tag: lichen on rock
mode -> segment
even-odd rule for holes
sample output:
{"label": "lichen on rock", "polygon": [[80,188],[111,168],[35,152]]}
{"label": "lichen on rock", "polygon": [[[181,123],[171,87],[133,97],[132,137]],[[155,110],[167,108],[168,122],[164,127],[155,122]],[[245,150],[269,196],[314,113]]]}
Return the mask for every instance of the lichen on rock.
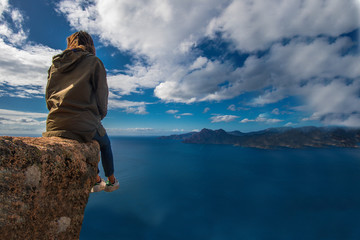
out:
{"label": "lichen on rock", "polygon": [[38,166],[35,165],[29,166],[25,172],[25,181],[28,186],[33,187],[38,187],[41,177],[41,172]]}
{"label": "lichen on rock", "polygon": [[94,183],[97,172],[97,166],[99,159],[99,147],[96,142],[80,143],[74,140],[54,137],[48,138],[13,137],[0,137],[0,236],[4,239],[63,239],[70,240],[79,238],[83,216],[91,188]]}

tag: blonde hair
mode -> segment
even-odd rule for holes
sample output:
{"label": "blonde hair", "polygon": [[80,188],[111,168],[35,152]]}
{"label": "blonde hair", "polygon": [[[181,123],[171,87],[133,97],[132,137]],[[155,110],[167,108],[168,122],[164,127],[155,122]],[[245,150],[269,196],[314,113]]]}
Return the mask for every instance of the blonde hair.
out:
{"label": "blonde hair", "polygon": [[78,48],[80,48],[91,53],[95,55],[96,53],[94,43],[92,37],[87,32],[83,31],[78,31],[67,37],[67,50]]}

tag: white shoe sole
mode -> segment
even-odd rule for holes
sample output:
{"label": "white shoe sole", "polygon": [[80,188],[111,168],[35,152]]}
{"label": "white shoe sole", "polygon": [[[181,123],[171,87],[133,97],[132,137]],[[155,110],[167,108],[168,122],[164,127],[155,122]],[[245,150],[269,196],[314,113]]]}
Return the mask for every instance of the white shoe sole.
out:
{"label": "white shoe sole", "polygon": [[115,184],[111,186],[107,186],[106,184],[104,191],[108,192],[112,192],[118,189],[119,189],[119,182],[116,180]]}
{"label": "white shoe sole", "polygon": [[103,191],[105,189],[106,185],[105,181],[102,179],[99,185],[96,185],[91,188],[91,193]]}

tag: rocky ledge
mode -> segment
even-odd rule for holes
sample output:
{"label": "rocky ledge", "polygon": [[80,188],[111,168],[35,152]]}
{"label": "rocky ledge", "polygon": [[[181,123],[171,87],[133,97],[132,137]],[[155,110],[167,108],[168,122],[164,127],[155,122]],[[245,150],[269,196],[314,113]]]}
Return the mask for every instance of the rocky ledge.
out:
{"label": "rocky ledge", "polygon": [[84,212],[88,199],[91,187],[94,183],[99,159],[99,147],[96,142],[82,143],[72,140],[54,137],[48,138],[12,137],[0,137],[0,233],[1,239],[79,239]]}

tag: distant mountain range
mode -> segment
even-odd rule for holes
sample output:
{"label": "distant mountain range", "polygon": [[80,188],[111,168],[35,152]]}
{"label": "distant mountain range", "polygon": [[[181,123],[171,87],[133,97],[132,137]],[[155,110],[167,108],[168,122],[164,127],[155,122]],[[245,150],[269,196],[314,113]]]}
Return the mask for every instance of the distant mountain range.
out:
{"label": "distant mountain range", "polygon": [[199,132],[192,132],[184,134],[159,137],[162,139],[168,139],[181,140],[185,143],[204,144],[229,144],[244,147],[249,147],[265,149],[280,148],[301,148],[312,147],[316,148],[331,147],[339,147],[356,148],[360,147],[360,129],[339,128],[311,127],[292,128],[288,127],[281,128],[271,128],[260,131],[245,133],[238,131],[227,132],[222,129],[217,130],[203,129]]}

